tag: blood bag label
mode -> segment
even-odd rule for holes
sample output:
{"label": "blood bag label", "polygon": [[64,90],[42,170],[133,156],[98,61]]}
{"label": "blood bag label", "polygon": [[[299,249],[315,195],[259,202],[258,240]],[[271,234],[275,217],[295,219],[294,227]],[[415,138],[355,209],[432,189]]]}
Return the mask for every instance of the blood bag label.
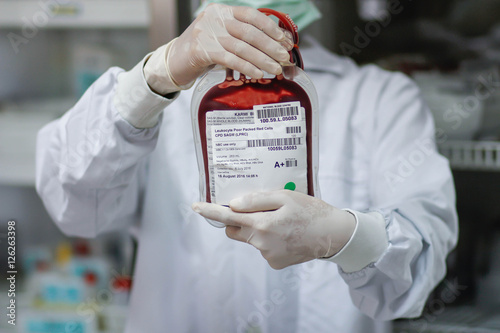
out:
{"label": "blood bag label", "polygon": [[253,192],[277,190],[282,189],[291,182],[296,185],[296,190],[307,194],[307,155],[305,109],[301,107],[300,102],[287,102],[254,106],[253,110],[241,111],[212,111],[206,113],[206,120],[207,146],[211,202],[227,205],[231,199]]}

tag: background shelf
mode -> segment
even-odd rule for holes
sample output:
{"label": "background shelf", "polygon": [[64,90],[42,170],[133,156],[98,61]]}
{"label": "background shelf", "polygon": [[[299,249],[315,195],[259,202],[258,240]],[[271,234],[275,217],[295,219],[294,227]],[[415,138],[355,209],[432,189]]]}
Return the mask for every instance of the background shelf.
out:
{"label": "background shelf", "polygon": [[25,31],[33,32],[33,28],[37,29],[54,28],[148,28],[151,22],[150,8],[147,1],[141,0],[112,0],[108,1],[96,0],[82,0],[78,1],[62,0],[43,1],[21,0],[0,0],[0,28],[23,28],[27,27]]}
{"label": "background shelf", "polygon": [[500,171],[500,142],[492,141],[450,141],[438,145],[438,148],[441,154],[448,158],[453,169],[462,170],[493,171]]}

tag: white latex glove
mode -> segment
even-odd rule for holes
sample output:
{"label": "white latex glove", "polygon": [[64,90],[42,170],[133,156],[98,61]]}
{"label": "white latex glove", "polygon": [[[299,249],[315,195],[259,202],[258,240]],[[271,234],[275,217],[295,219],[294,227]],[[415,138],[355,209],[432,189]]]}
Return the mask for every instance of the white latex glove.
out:
{"label": "white latex glove", "polygon": [[286,190],[255,193],[231,200],[228,207],[204,202],[194,203],[192,208],[196,212],[207,218],[226,224],[226,233],[229,238],[250,244],[257,248],[272,268],[277,269],[319,258],[331,257],[340,251],[350,239],[356,227],[356,220],[353,215],[348,212],[336,208],[319,199],[297,192]]}
{"label": "white latex glove", "polygon": [[[263,78],[263,71],[276,75],[281,73],[280,62],[286,62],[290,59],[288,52],[293,46],[290,33],[284,31],[270,18],[256,9],[247,7],[236,7],[218,4],[210,4],[182,34],[165,48],[159,48],[159,52],[163,51],[162,58],[154,55],[150,58],[151,64],[146,64],[147,67],[159,67],[158,60],[166,64],[166,71],[174,83],[180,88],[187,87],[212,66],[218,64],[235,70],[253,78]],[[150,80],[147,73],[146,78],[151,87],[157,91],[163,91],[162,87],[156,86],[155,80]],[[144,69],[146,73],[155,71]]]}

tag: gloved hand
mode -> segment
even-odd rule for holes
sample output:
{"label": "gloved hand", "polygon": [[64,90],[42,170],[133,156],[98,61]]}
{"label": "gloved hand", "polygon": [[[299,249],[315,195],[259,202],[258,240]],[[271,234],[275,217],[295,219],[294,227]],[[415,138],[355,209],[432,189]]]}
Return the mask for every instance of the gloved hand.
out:
{"label": "gloved hand", "polygon": [[218,4],[210,4],[181,35],[166,47],[160,48],[155,52],[162,52],[161,57],[154,54],[146,64],[145,70],[147,82],[153,90],[161,92],[169,91],[160,86],[162,80],[154,77],[157,71],[153,69],[164,65],[170,80],[179,88],[187,87],[212,66],[218,64],[235,70],[253,78],[262,78],[264,71],[276,75],[281,73],[280,62],[289,62],[289,56],[288,51],[292,49],[293,45],[291,33],[280,28],[277,23],[256,9],[247,7],[236,7]]}
{"label": "gloved hand", "polygon": [[286,190],[255,193],[231,200],[228,207],[203,202],[193,203],[193,210],[205,217],[226,224],[226,233],[229,238],[250,244],[257,248],[272,268],[277,269],[319,258],[331,257],[340,251],[350,239],[356,227],[356,219],[349,212],[338,209],[319,199],[297,192]]}

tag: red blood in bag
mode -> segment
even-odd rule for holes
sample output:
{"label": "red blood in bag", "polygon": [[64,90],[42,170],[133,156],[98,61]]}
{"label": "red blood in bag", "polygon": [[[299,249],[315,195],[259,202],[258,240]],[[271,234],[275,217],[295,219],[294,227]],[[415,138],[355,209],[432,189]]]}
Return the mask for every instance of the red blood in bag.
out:
{"label": "red blood in bag", "polygon": [[314,196],[313,185],[312,152],[312,108],[310,100],[307,94],[301,86],[295,82],[287,79],[282,74],[272,79],[248,80],[244,77],[238,80],[232,79],[232,71],[228,71],[228,75],[226,80],[210,89],[205,95],[201,101],[198,113],[198,122],[200,133],[205,172],[206,188],[206,201],[211,203],[211,197],[206,136],[206,113],[215,110],[219,111],[252,110],[254,105],[258,105],[298,101],[305,110],[307,135],[306,137],[307,153],[307,172],[308,194]]}

